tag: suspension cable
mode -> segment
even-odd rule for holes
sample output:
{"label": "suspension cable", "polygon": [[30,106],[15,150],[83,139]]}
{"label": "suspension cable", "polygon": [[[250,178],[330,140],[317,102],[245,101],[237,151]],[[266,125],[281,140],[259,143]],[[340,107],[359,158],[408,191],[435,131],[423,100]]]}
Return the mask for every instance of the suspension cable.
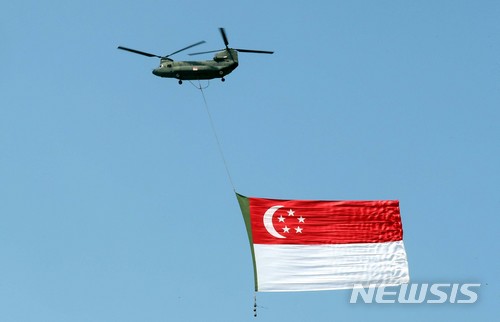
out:
{"label": "suspension cable", "polygon": [[202,88],[200,80],[199,82],[198,80],[199,86],[197,86],[191,82],[192,85],[199,89],[202,95],[205,107],[206,112],[211,126],[212,132],[216,141],[219,153],[224,165],[227,176],[230,183],[233,189],[233,191],[236,191],[229,169],[226,159],[224,155],[220,141],[216,131],[212,116],[210,112],[203,88],[204,89],[208,87],[208,85]]}

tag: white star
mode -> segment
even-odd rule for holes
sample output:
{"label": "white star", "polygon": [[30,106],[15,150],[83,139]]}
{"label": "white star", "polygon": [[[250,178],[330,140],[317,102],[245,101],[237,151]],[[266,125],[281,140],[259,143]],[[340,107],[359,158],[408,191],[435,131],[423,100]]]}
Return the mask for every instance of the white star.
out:
{"label": "white star", "polygon": [[280,217],[278,217],[279,222],[284,222],[285,221],[285,217],[284,217],[280,215]]}
{"label": "white star", "polygon": [[290,209],[288,212],[288,216],[294,216],[294,211]]}
{"label": "white star", "polygon": [[289,233],[290,227],[289,229],[286,225],[283,229],[284,234],[285,233]]}
{"label": "white star", "polygon": [[298,226],[295,228],[296,232],[297,233],[302,233],[303,228],[302,228]]}
{"label": "white star", "polygon": [[301,217],[297,218],[299,222],[300,223],[304,223],[305,219],[305,217],[304,219],[301,215]]}

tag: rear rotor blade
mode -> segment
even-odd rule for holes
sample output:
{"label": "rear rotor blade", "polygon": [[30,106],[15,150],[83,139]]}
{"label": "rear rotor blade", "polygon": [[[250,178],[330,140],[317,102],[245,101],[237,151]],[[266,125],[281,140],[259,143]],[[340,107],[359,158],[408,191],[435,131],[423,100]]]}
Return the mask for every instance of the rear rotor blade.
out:
{"label": "rear rotor blade", "polygon": [[201,41],[196,43],[181,49],[174,52],[166,56],[163,57],[166,58],[171,56],[180,52],[188,49],[199,45],[205,43],[205,41]]}
{"label": "rear rotor blade", "polygon": [[219,28],[221,34],[228,53],[231,58],[232,61],[234,61],[234,58],[232,53],[229,47],[228,48],[229,42],[224,28]]}
{"label": "rear rotor blade", "polygon": [[[237,52],[254,53],[268,54],[272,54],[275,52],[273,51],[254,50],[246,49],[239,49],[235,48],[233,49],[239,51]],[[191,53],[189,54],[190,56],[204,54],[217,52],[222,51],[225,49],[220,49],[218,50],[207,51],[201,52]]]}
{"label": "rear rotor blade", "polygon": [[225,45],[227,49],[229,42],[224,28],[219,28],[221,34]]}
{"label": "rear rotor blade", "polygon": [[269,54],[273,54],[275,52],[271,51],[256,50],[242,49],[238,49],[236,48],[234,49],[240,52],[255,53]]}
{"label": "rear rotor blade", "polygon": [[155,57],[162,58],[161,56],[145,52],[129,48],[120,46],[116,48],[119,49],[131,52],[137,54],[138,54],[149,57]]}
{"label": "rear rotor blade", "polygon": [[[225,49],[233,61],[234,61],[234,56],[233,58],[232,50],[235,50],[239,52],[253,53],[268,54],[272,54],[275,52],[271,51],[258,50],[244,49],[235,48],[233,49],[229,48],[229,43],[225,29],[221,27],[219,30],[223,39],[224,43],[226,47]],[[219,50],[217,50],[207,51],[201,52],[191,53],[188,55],[196,55],[210,53],[221,51],[225,50],[223,49]]]}

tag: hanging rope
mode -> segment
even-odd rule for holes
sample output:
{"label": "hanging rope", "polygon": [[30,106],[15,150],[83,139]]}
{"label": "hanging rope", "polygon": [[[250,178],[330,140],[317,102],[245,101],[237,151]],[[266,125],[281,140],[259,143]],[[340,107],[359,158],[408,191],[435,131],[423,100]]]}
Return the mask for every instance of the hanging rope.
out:
{"label": "hanging rope", "polygon": [[194,84],[193,82],[189,80],[189,81],[191,84],[191,85],[200,90],[202,90],[208,88],[210,84],[209,80],[207,80],[207,82],[206,86],[201,86],[201,83],[198,79],[198,85]]}
{"label": "hanging rope", "polygon": [[209,110],[205,95],[203,89],[207,88],[209,83],[204,87],[201,86],[201,82],[199,81],[198,80],[199,86],[197,86],[191,82],[192,85],[199,89],[202,95],[205,107],[209,120],[213,134],[217,144],[219,153],[223,162],[227,176],[231,185],[233,189],[233,191],[236,191],[232,178],[230,174],[228,166],[221,146],[219,138],[217,134],[210,110]]}
{"label": "hanging rope", "polygon": [[[206,112],[211,126],[212,132],[216,141],[219,153],[224,165],[227,176],[230,183],[235,193],[236,191],[229,169],[227,162],[225,158],[219,138],[216,131],[212,116],[210,112],[206,98],[204,93],[204,89],[208,88],[210,82],[207,82],[207,85],[203,87],[200,81],[198,81],[198,87],[193,82],[189,81],[195,88],[199,89],[202,95],[205,107]],[[257,316],[257,295],[255,291],[254,295],[254,299],[253,312],[255,319]]]}

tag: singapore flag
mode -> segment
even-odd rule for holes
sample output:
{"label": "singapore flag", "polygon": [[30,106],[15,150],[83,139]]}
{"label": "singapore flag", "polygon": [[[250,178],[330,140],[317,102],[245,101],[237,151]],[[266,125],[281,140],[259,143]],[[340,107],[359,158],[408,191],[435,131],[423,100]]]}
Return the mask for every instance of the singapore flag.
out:
{"label": "singapore flag", "polygon": [[398,200],[362,201],[326,201],[304,200],[284,200],[247,197],[237,194],[245,222],[250,243],[254,267],[255,283],[255,291],[263,292],[284,291],[307,291],[345,289],[353,288],[354,284],[366,287],[375,284],[379,286],[398,285],[409,282],[408,262],[402,238],[403,233]]}

